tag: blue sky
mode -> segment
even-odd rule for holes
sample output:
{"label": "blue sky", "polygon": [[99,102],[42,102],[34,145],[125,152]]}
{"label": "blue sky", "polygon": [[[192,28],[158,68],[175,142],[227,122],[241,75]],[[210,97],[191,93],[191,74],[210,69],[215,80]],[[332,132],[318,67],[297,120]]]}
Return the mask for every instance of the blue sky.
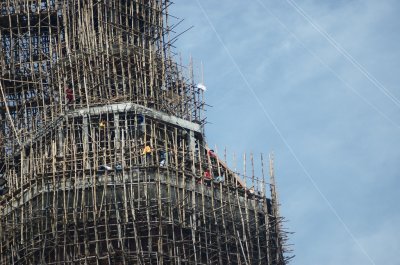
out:
{"label": "blue sky", "polygon": [[[256,0],[250,1],[228,0],[175,0],[170,12],[184,20],[177,32],[194,25],[192,30],[181,36],[175,44],[185,61],[192,55],[199,71],[200,61],[204,66],[204,80],[207,87],[206,98],[212,108],[208,108],[207,140],[211,146],[226,147],[229,153],[266,153],[274,151],[276,159],[276,174],[281,204],[281,212],[287,219],[286,227],[295,233],[290,238],[296,256],[291,264],[308,265],[371,264],[400,265],[400,104],[396,100],[400,99],[400,45],[400,2],[393,0],[280,0]],[[302,14],[311,18],[314,27]]]}

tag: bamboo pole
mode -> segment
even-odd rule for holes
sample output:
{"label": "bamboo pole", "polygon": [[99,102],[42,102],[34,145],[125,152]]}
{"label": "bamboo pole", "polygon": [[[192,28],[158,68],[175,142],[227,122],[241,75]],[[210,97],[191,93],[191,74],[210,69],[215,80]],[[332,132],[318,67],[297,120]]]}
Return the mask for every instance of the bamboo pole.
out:
{"label": "bamboo pole", "polygon": [[[130,0],[108,1],[78,0],[58,1],[48,0],[38,3],[27,0],[8,0],[3,3],[0,15],[0,69],[1,112],[0,173],[6,178],[10,193],[0,198],[0,263],[9,264],[25,263],[30,264],[82,263],[87,264],[263,264],[282,259],[284,241],[274,178],[271,182],[271,200],[267,199],[264,176],[261,185],[262,195],[258,194],[260,182],[256,175],[253,154],[250,158],[251,177],[246,171],[249,166],[245,156],[243,176],[228,166],[225,149],[223,159],[211,154],[206,142],[203,124],[195,131],[196,124],[204,122],[204,93],[195,88],[196,80],[192,58],[186,75],[182,60],[174,59],[173,40],[174,21],[178,21],[169,12],[170,1],[148,1]],[[152,156],[143,155],[143,149],[148,144],[152,149]],[[116,107],[137,103],[141,108]],[[205,179],[205,171],[212,176],[210,180]],[[217,176],[225,176],[223,181],[216,181]],[[165,160],[162,164],[161,152],[165,152]]]}

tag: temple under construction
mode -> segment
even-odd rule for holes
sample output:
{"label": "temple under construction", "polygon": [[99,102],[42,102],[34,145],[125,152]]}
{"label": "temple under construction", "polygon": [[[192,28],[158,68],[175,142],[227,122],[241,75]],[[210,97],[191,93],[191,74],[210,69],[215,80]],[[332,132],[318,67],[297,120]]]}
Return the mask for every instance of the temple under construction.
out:
{"label": "temple under construction", "polygon": [[[171,2],[166,0],[1,0],[0,15],[0,258],[0,264],[248,264],[287,265],[285,250],[285,233],[281,226],[271,157],[261,159],[262,167],[255,167],[253,156],[246,156],[242,175],[226,166],[226,155],[222,156],[207,146],[204,134],[204,85],[196,83],[191,66],[185,67],[175,58],[172,47],[174,23],[168,12]],[[261,168],[260,176],[256,176],[254,168]]]}

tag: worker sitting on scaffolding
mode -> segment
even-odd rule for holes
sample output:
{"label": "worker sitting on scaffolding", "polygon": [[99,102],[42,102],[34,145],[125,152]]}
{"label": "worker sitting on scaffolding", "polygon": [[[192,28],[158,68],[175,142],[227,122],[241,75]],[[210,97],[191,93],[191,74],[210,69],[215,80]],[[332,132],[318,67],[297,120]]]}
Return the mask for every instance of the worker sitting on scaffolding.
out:
{"label": "worker sitting on scaffolding", "polygon": [[160,153],[160,166],[163,167],[165,166],[166,162],[166,152],[163,150],[161,150]]}
{"label": "worker sitting on scaffolding", "polygon": [[71,87],[67,87],[65,90],[66,94],[67,104],[72,104],[74,100],[74,98],[73,91]]}
{"label": "worker sitting on scaffolding", "polygon": [[210,186],[212,178],[212,175],[209,170],[206,170],[204,173],[204,181],[207,186]]}
{"label": "worker sitting on scaffolding", "polygon": [[99,126],[101,129],[105,129],[106,128],[106,124],[105,120],[101,120],[99,124]]}
{"label": "worker sitting on scaffolding", "polygon": [[255,194],[255,189],[253,185],[252,187],[247,190],[247,193],[250,198],[253,198]]}
{"label": "worker sitting on scaffolding", "polygon": [[143,154],[145,159],[145,163],[149,163],[151,160],[151,156],[152,150],[151,146],[147,145],[146,145],[143,150]]}
{"label": "worker sitting on scaffolding", "polygon": [[216,158],[216,154],[215,154],[214,150],[210,149],[207,153],[207,155],[211,158]]}
{"label": "worker sitting on scaffolding", "polygon": [[225,179],[223,174],[220,175],[222,176],[218,176],[214,179],[214,183],[218,184],[224,182]]}
{"label": "worker sitting on scaffolding", "polygon": [[123,170],[122,164],[121,163],[117,163],[115,166],[115,171],[118,173],[122,172]]}

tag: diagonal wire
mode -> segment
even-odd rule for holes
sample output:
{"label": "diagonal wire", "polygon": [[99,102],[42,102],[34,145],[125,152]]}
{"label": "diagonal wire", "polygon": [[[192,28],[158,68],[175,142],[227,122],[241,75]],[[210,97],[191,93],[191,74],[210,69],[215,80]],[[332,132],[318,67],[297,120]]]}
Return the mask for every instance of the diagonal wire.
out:
{"label": "diagonal wire", "polygon": [[[200,2],[196,0],[197,4],[201,10],[218,39],[221,44],[246,85],[259,106],[262,110],[265,116],[271,124],[281,139],[286,147],[299,165],[314,187],[323,199],[329,208],[343,226],[345,230],[367,258],[370,260],[371,264],[376,265],[372,258],[370,256],[356,238],[342,218],[332,204],[319,187],[318,185],[306,168],[284,136],[261,101],[257,95],[239,66],[229,50],[222,39]],[[266,8],[259,0],[255,0],[259,3]]]}
{"label": "diagonal wire", "polygon": [[311,55],[332,74],[348,88],[352,92],[357,96],[380,115],[394,126],[400,129],[400,125],[388,116],[374,104],[368,99],[359,92],[350,84],[346,81],[331,67],[319,56],[308,48],[301,39],[299,39],[295,33],[291,31],[285,23],[269,10],[265,4],[259,0],[255,0],[282,26],[282,27]]}
{"label": "diagonal wire", "polygon": [[305,11],[293,0],[286,0],[287,3],[296,10],[296,12],[302,16],[315,30],[319,33],[343,56],[358,70],[376,87],[389,99],[398,107],[400,107],[400,100],[394,95],[380,82],[370,73],[345,49],[327,32],[316,22],[312,19],[310,15]]}

